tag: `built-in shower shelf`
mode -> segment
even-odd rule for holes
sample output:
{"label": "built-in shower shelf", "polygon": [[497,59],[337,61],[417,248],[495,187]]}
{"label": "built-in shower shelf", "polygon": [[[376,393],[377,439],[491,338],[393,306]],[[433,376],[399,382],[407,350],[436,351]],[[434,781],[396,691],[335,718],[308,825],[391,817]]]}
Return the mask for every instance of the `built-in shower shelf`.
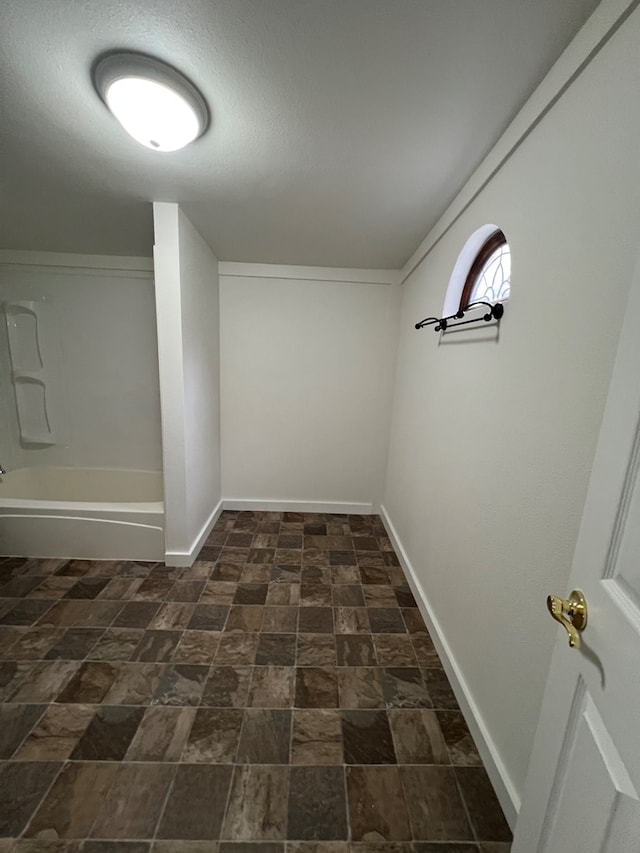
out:
{"label": "built-in shower shelf", "polygon": [[47,380],[40,342],[40,317],[41,303],[30,301],[4,303],[4,310],[8,337],[11,366],[11,376],[14,388],[21,443],[23,447],[45,447],[56,443],[50,421],[47,403]]}

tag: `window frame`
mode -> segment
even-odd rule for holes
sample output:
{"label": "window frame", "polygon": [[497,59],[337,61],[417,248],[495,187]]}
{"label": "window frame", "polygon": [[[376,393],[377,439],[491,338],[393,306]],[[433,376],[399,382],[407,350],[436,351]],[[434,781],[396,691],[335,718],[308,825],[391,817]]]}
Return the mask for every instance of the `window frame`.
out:
{"label": "window frame", "polygon": [[459,310],[464,310],[468,307],[473,289],[487,262],[493,253],[503,245],[507,245],[507,241],[506,237],[501,229],[496,229],[486,240],[479,249],[469,270],[461,294],[459,306]]}

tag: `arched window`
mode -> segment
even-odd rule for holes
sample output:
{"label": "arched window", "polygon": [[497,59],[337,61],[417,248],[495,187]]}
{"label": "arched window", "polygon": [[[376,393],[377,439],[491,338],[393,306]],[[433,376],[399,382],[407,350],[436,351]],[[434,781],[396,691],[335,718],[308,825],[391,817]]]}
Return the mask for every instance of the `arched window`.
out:
{"label": "arched window", "polygon": [[462,291],[459,308],[464,309],[471,303],[480,300],[491,303],[502,302],[509,297],[510,289],[511,262],[509,245],[503,232],[499,228],[489,236],[478,251],[467,275]]}

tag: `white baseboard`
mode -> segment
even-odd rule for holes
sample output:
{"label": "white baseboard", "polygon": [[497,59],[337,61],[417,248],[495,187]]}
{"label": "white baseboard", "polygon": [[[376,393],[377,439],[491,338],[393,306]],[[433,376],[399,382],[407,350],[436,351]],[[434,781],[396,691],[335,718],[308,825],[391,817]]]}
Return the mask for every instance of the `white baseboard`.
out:
{"label": "white baseboard", "polygon": [[188,551],[167,551],[165,554],[165,565],[175,567],[188,567],[192,565],[216,522],[220,516],[223,509],[223,500],[221,499],[201,529]]}
{"label": "white baseboard", "polygon": [[224,510],[256,511],[295,512],[318,513],[354,514],[361,514],[365,515],[375,513],[373,503],[318,502],[306,501],[290,501],[262,499],[242,499],[224,498],[223,503]]}
{"label": "white baseboard", "polygon": [[514,829],[520,806],[520,798],[510,777],[501,759],[496,746],[487,728],[466,682],[462,671],[454,657],[443,630],[430,605],[428,599],[390,518],[384,506],[380,506],[380,514],[430,634],[472,735],[510,827]]}

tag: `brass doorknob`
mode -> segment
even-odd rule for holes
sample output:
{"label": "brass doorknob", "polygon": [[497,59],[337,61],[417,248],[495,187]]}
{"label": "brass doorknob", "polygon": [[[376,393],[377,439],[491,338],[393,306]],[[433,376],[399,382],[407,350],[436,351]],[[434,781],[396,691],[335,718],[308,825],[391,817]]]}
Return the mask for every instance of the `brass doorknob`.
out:
{"label": "brass doorknob", "polygon": [[547,598],[547,606],[551,616],[565,628],[569,637],[569,647],[580,649],[580,634],[585,628],[587,624],[587,606],[585,596],[581,590],[573,590],[567,600],[550,594]]}

